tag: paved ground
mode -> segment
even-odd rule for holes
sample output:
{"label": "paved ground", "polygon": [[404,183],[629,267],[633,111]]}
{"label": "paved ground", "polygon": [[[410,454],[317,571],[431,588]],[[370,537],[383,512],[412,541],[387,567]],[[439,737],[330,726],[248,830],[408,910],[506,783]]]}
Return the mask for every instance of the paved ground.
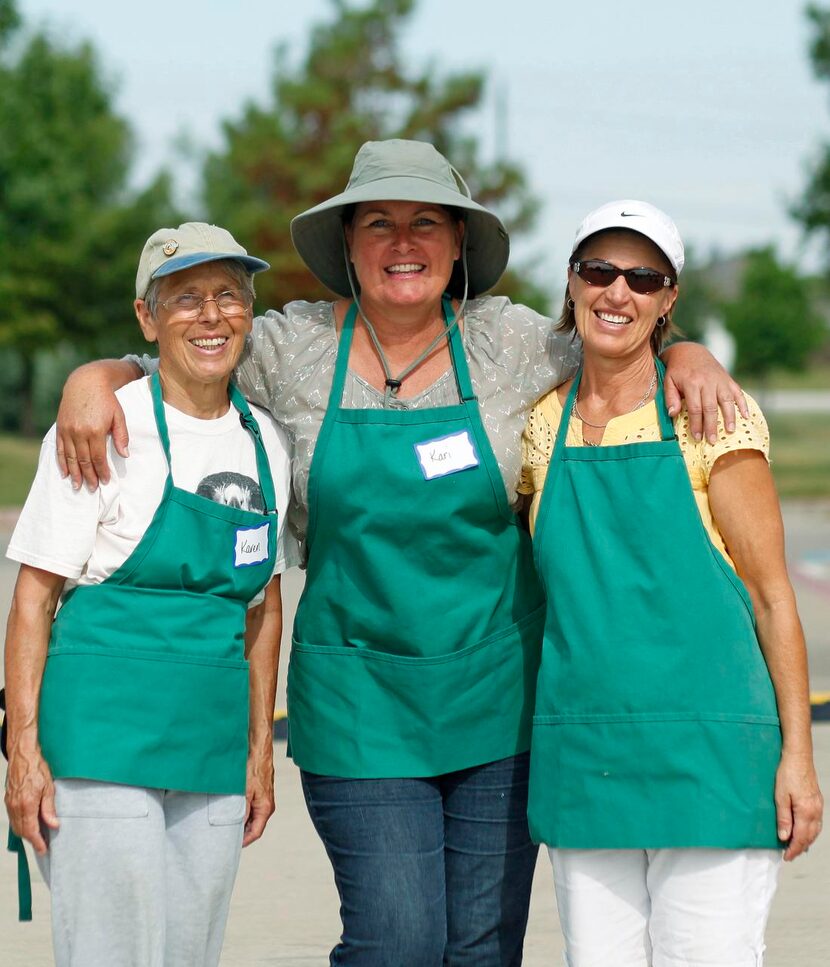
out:
{"label": "paved ground", "polygon": [[[223,967],[325,966],[328,951],[338,934],[337,899],[326,858],[307,817],[295,767],[284,758],[284,744],[276,743],[278,811],[261,842],[245,851],[234,897],[223,958]],[[769,927],[766,967],[826,967],[830,960],[830,836],[823,837],[805,858],[785,867]],[[810,647],[814,690],[830,691],[830,504],[790,504],[785,508],[789,558]],[[52,963],[48,926],[48,892],[35,873],[34,894],[35,922],[17,924],[13,857],[0,853],[0,966],[5,967],[45,967]],[[547,857],[539,856],[524,967],[543,967],[560,964],[562,947]],[[830,792],[830,726],[829,722],[814,726],[818,767],[825,792]],[[0,563],[0,612],[6,612],[15,570],[4,561]],[[291,612],[301,585],[299,571],[285,577],[286,604]],[[4,537],[0,518],[0,547],[6,544],[8,525]],[[0,836],[5,843],[6,825],[0,818]]]}

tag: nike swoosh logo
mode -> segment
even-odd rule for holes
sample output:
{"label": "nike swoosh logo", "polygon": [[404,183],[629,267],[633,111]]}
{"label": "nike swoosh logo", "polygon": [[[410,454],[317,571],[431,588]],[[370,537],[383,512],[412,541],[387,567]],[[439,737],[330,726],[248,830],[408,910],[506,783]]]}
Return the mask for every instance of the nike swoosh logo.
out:
{"label": "nike swoosh logo", "polygon": [[639,213],[627,213],[623,211],[620,214],[621,217],[645,217]]}

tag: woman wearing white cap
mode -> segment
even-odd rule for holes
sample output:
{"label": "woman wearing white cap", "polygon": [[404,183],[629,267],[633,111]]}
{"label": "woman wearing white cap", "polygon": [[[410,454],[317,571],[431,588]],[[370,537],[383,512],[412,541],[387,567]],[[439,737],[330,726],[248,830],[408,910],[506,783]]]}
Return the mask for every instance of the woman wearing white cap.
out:
{"label": "woman wearing white cap", "polygon": [[[579,353],[570,334],[552,334],[550,320],[501,298],[479,295],[496,284],[508,261],[508,236],[498,218],[472,200],[462,179],[430,144],[389,140],[362,146],[346,190],[294,219],[291,237],[308,267],[340,297],[333,303],[293,303],[256,321],[252,343],[236,374],[241,386],[287,426],[294,445],[294,524],[305,541],[308,577],[296,619],[288,686],[290,748],[301,772],[309,811],[328,852],[341,898],[342,935],[330,963],[378,967],[505,967],[520,964],[536,850],[527,833],[526,806],[530,721],[544,610],[528,538],[515,515],[522,429],[532,401],[575,369]],[[90,462],[89,444],[64,439],[66,457]],[[715,376],[721,396],[735,396],[735,384]],[[108,427],[114,408],[106,405],[104,425]]]}
{"label": "woman wearing white cap", "polygon": [[109,453],[109,481],[96,492],[74,488],[56,472],[53,428],[45,440],[36,477],[6,554],[21,564],[5,644],[9,768],[6,801],[20,866],[21,918],[31,918],[23,837],[31,843],[50,888],[55,959],[59,967],[201,967],[217,964],[241,847],[259,837],[273,811],[272,719],[281,627],[280,573],[297,561],[297,547],[283,530],[291,475],[285,436],[265,412],[249,406],[229,380],[252,323],[253,273],[269,268],[217,226],[188,223],[152,234],[137,267],[135,311],[145,339],[159,343],[159,371],[118,391],[133,446],[129,458]]}
{"label": "woman wearing white cap", "polygon": [[747,967],[762,964],[764,930],[781,860],[799,856],[819,834],[822,804],[812,760],[806,650],[784,559],[781,515],[769,467],[767,425],[753,400],[732,436],[720,427],[715,442],[694,440],[685,408],[672,423],[665,408],[664,369],[658,355],[669,334],[685,252],[675,225],[664,213],[644,202],[625,200],[606,204],[586,217],[575,238],[559,331],[579,333],[584,350],[581,371],[534,406],[525,435],[522,490],[534,493],[531,514],[536,562],[547,593],[547,613],[532,740],[529,815],[532,837],[550,848],[569,967],[672,967],[683,964]]}

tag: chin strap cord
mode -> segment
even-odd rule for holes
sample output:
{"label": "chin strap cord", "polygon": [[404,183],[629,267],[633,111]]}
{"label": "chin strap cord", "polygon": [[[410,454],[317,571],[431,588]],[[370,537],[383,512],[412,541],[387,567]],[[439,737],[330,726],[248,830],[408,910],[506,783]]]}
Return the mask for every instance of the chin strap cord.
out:
{"label": "chin strap cord", "polygon": [[468,297],[467,239],[466,231],[463,236],[461,256],[464,282],[463,295],[458,312],[453,321],[442,330],[418,356],[415,360],[404,368],[397,376],[393,377],[387,359],[374,328],[364,313],[358,295],[344,229],[342,239],[344,259],[351,292],[360,317],[365,325],[383,368],[385,379],[384,405],[388,405],[391,399],[395,397],[406,377],[410,374],[431,354],[441,341],[448,338],[454,327],[458,325],[463,315]]}

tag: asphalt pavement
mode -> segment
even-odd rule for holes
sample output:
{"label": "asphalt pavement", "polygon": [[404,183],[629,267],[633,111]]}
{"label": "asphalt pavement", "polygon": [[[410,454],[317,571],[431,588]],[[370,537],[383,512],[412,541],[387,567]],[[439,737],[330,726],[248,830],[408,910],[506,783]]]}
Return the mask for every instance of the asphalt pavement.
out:
{"label": "asphalt pavement", "polygon": [[[285,757],[285,744],[276,742],[278,809],[262,840],[244,851],[231,909],[222,962],[223,967],[325,966],[339,930],[338,903],[327,859],[306,814],[296,768]],[[766,967],[826,967],[830,962],[830,836],[824,835],[804,858],[784,867],[767,934]],[[807,635],[814,692],[830,692],[830,503],[787,503],[785,506],[789,562]],[[0,966],[5,967],[46,967],[52,963],[49,933],[49,896],[35,869],[33,874],[34,922],[17,924],[15,861],[11,854],[0,854]],[[524,967],[545,967],[562,964],[562,946],[548,858],[541,852],[538,863],[525,950]],[[830,722],[814,725],[817,766],[826,796],[830,791]],[[302,574],[295,570],[283,578],[287,628],[302,584]],[[0,611],[7,612],[16,569],[4,560],[0,564]],[[0,546],[5,547],[14,515],[0,515]],[[284,704],[285,667],[283,661],[278,704]],[[0,836],[4,843],[7,829],[4,814],[0,821]]]}

